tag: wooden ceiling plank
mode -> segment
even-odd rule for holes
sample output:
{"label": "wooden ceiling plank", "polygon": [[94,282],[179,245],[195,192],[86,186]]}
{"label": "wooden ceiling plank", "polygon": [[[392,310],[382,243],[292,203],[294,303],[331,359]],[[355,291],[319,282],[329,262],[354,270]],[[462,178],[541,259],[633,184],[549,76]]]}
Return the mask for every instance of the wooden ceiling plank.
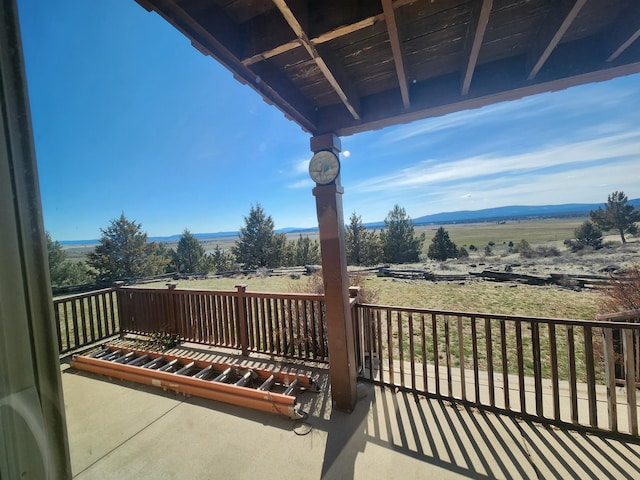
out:
{"label": "wooden ceiling plank", "polygon": [[538,37],[538,42],[537,47],[532,50],[529,63],[531,67],[527,76],[527,80],[533,80],[536,76],[560,41],[588,0],[555,0],[552,3],[550,12]]}
{"label": "wooden ceiling plank", "polygon": [[607,62],[611,62],[615,60],[637,40],[640,36],[640,2],[635,1],[624,11],[610,29],[612,33],[611,39],[607,46],[607,51],[612,52],[606,60]]}
{"label": "wooden ceiling plank", "polygon": [[[413,95],[412,109],[408,111],[401,109],[397,92],[388,91],[362,99],[367,113],[360,122],[354,122],[331,106],[320,109],[318,113],[318,134],[332,132],[341,137],[451,113],[517,99],[536,94],[565,89],[573,86],[603,81],[622,76],[640,73],[640,46],[631,48],[629,62],[618,66],[605,66],[605,62],[594,62],[592,58],[575,70],[576,65],[571,62],[579,57],[578,52],[583,50],[580,44],[567,50],[555,63],[560,71],[543,79],[537,79],[532,82],[526,81],[521,73],[525,63],[524,57],[518,57],[496,61],[494,65],[478,67],[476,75],[480,88],[474,88],[470,95],[462,96],[458,87],[454,87],[450,76],[435,78],[418,84]],[[501,68],[494,68],[497,64],[501,64]],[[565,75],[570,70],[572,75]]]}
{"label": "wooden ceiling plank", "polygon": [[[342,69],[332,60],[321,55],[315,45],[311,42],[303,28],[287,4],[285,0],[272,0],[311,57],[318,66],[329,83],[338,95],[344,105],[356,121],[360,119],[359,106],[359,98],[354,94],[355,90],[346,77]],[[337,76],[341,77],[339,82]],[[329,52],[325,52],[326,57]]]}
{"label": "wooden ceiling plank", "polygon": [[385,20],[391,46],[394,63],[399,85],[404,109],[410,108],[410,101],[405,68],[395,15],[395,12],[392,5],[392,0],[381,0]]}
{"label": "wooden ceiling plank", "polygon": [[469,31],[473,33],[473,38],[471,42],[468,42],[467,51],[465,55],[466,61],[466,66],[462,83],[461,94],[464,96],[468,94],[473,75],[478,59],[480,50],[484,37],[493,5],[493,0],[483,0],[481,8],[474,11],[474,16]]}

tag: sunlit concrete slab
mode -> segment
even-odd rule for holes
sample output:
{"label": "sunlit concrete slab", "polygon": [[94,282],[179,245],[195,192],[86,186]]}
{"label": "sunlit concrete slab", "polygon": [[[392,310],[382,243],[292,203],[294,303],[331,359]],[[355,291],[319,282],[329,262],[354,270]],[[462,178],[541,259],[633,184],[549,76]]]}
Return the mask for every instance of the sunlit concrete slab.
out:
{"label": "sunlit concrete slab", "polygon": [[63,363],[62,373],[74,477],[79,479],[140,478],[252,478],[258,476],[268,479],[423,478],[640,478],[640,445],[610,438],[541,426],[506,416],[479,411],[445,401],[426,398],[366,384],[359,389],[363,395],[351,415],[332,410],[326,367],[277,362],[259,357],[247,359],[198,347],[182,347],[180,353],[205,358],[217,358],[317,375],[322,389],[320,394],[305,392],[297,397],[309,416],[301,421],[198,398],[184,396],[140,385],[78,372]]}

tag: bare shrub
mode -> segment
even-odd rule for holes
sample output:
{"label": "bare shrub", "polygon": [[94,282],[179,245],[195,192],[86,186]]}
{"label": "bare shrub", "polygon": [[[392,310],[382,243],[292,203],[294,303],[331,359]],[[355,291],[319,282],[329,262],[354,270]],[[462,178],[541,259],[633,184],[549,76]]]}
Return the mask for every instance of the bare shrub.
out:
{"label": "bare shrub", "polygon": [[550,247],[542,246],[535,249],[536,256],[545,257],[557,257],[561,255],[561,253],[557,247],[553,246]]}
{"label": "bare shrub", "polygon": [[607,286],[602,288],[603,299],[600,305],[601,310],[605,313],[633,310],[640,310],[640,265],[636,265],[628,269],[623,275],[610,275]]}

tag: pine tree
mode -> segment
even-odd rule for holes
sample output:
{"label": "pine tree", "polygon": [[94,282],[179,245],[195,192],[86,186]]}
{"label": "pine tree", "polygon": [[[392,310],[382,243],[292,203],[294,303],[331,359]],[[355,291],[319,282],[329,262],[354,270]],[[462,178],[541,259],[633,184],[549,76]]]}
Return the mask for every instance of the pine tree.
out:
{"label": "pine tree", "polygon": [[82,262],[73,262],[68,259],[68,255],[63,249],[59,241],[53,241],[49,233],[47,231],[46,236],[50,277],[51,284],[56,286],[73,285],[77,285],[87,283],[91,280],[86,267]]}
{"label": "pine tree", "polygon": [[251,207],[249,215],[245,219],[245,226],[240,228],[239,237],[232,249],[233,254],[238,262],[244,265],[245,269],[253,269],[263,267],[276,267],[281,265],[286,241],[284,234],[276,234],[274,231],[274,223],[272,217],[266,215],[260,204]]}
{"label": "pine tree", "polygon": [[207,261],[207,256],[204,248],[198,240],[192,235],[188,229],[185,229],[179,240],[176,251],[174,252],[172,262],[176,271],[183,273],[208,273],[212,263]]}
{"label": "pine tree", "polygon": [[[458,249],[454,242],[450,240],[448,232],[441,226],[436,232],[428,249],[428,257],[433,260],[444,261],[450,258],[456,258],[458,255]],[[490,248],[488,244],[487,247],[490,253]]]}
{"label": "pine tree", "polygon": [[227,272],[233,270],[235,261],[233,254],[229,251],[221,249],[217,243],[211,255],[211,262],[213,270],[217,272]]}
{"label": "pine tree", "polygon": [[316,240],[312,241],[308,236],[302,236],[301,233],[295,244],[295,265],[298,266],[320,264],[320,255],[319,242]]}
{"label": "pine tree", "polygon": [[405,210],[396,204],[391,212],[389,212],[384,222],[385,228],[380,233],[380,238],[383,250],[383,258],[385,262],[396,263],[400,263],[415,262],[419,261],[419,257],[425,237],[424,233],[417,237],[415,235],[413,222],[411,218],[407,215]]}
{"label": "pine tree", "polygon": [[590,212],[591,221],[601,229],[605,231],[615,230],[619,233],[622,243],[626,243],[625,233],[632,235],[637,234],[638,229],[635,223],[640,221],[640,211],[636,210],[633,205],[628,205],[628,197],[621,191],[616,191],[608,196],[608,200],[604,210],[600,207],[596,210]]}
{"label": "pine tree", "polygon": [[89,253],[87,263],[95,269],[95,276],[98,281],[110,281],[156,275],[164,272],[170,260],[167,256],[162,256],[162,250],[158,251],[158,245],[154,242],[147,242],[147,234],[141,230],[141,224],[128,220],[123,213],[118,219],[113,219],[109,227],[101,230],[102,234],[99,245],[96,246],[94,252]]}
{"label": "pine tree", "polygon": [[348,265],[374,265],[382,261],[383,254],[382,247],[378,234],[374,231],[369,231],[363,226],[361,217],[353,212],[350,218],[350,222],[345,229],[345,242],[347,261]]}

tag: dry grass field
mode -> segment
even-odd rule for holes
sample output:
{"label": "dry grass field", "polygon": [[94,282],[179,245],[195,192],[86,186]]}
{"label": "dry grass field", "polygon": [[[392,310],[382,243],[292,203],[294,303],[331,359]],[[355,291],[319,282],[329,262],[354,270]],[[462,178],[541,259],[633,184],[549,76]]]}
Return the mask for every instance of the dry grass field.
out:
{"label": "dry grass field", "polygon": [[[543,287],[505,283],[497,283],[479,280],[460,282],[435,282],[424,280],[403,280],[366,275],[361,277],[361,283],[373,296],[373,301],[378,304],[455,311],[547,317],[554,318],[593,319],[598,312],[599,292],[592,290],[575,291],[571,289],[558,287]],[[234,290],[237,284],[247,285],[248,291],[277,292],[301,292],[310,290],[308,277],[292,278],[288,276],[277,276],[265,277],[253,274],[230,277],[182,280],[177,281],[179,289],[197,289]],[[165,281],[143,285],[148,288],[166,288]]]}
{"label": "dry grass field", "polygon": [[[548,219],[453,225],[444,226],[457,246],[475,245],[478,249],[468,259],[437,262],[429,260],[423,255],[424,261],[418,264],[397,266],[400,268],[413,268],[430,271],[437,274],[464,275],[485,270],[504,272],[507,268],[516,273],[544,276],[554,274],[605,275],[604,269],[611,266],[623,268],[640,263],[640,239],[632,238],[626,246],[619,245],[617,236],[605,237],[608,247],[595,252],[570,253],[563,244],[563,239],[572,237],[574,229],[583,222],[584,218]],[[592,289],[577,290],[556,286],[532,286],[515,283],[498,283],[473,279],[453,282],[435,282],[424,280],[404,280],[378,277],[374,274],[363,276],[361,282],[372,294],[378,304],[458,311],[558,318],[593,319],[599,311],[600,292]],[[310,291],[312,282],[306,276],[297,274],[269,276],[252,273],[228,277],[182,280],[178,281],[178,288],[197,289],[232,290],[239,284],[246,284],[249,291],[290,292]],[[523,239],[527,240],[533,248],[555,248],[559,254],[547,257],[525,258],[509,249],[509,242],[516,244]],[[237,238],[228,237],[203,242],[206,249],[213,249],[217,243],[223,248],[229,248]],[[415,229],[427,235],[423,250],[426,251],[437,226],[420,226]],[[71,257],[81,258],[88,251],[86,246],[66,249]],[[165,282],[144,285],[150,288],[166,288]],[[483,250],[489,242],[494,243],[489,254]],[[289,239],[296,239],[299,234],[290,234]]]}

